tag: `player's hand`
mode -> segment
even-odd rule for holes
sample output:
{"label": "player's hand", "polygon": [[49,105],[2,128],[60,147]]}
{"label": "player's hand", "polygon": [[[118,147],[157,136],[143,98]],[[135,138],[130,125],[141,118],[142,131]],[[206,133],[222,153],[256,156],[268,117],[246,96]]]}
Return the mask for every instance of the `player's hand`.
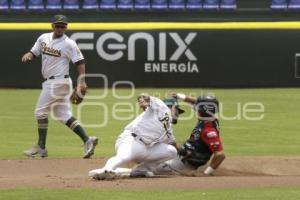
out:
{"label": "player's hand", "polygon": [[32,60],[33,58],[33,54],[31,52],[27,52],[29,53],[24,54],[22,58],[22,62],[24,62],[24,63]]}
{"label": "player's hand", "polygon": [[72,103],[77,105],[81,103],[84,99],[85,95],[87,91],[87,86],[85,82],[81,82],[83,83],[79,83],[77,87],[76,86],[76,90],[75,88],[71,94],[70,99],[70,100]]}
{"label": "player's hand", "polygon": [[80,82],[77,87],[77,91],[79,95],[80,94],[84,96],[86,94],[87,90],[87,86],[86,82]]}
{"label": "player's hand", "polygon": [[212,167],[208,166],[203,173],[205,176],[213,176],[213,172],[215,171]]}

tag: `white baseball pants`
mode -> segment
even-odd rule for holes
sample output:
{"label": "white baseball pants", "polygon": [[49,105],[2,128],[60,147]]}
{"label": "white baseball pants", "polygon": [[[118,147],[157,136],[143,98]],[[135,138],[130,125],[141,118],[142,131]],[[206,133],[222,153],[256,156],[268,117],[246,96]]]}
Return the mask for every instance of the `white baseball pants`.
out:
{"label": "white baseball pants", "polygon": [[151,171],[159,164],[171,159],[175,158],[177,154],[175,147],[171,145],[163,143],[157,143],[152,146],[148,146],[139,141],[129,133],[123,133],[121,137],[119,137],[116,143],[115,147],[116,151],[116,155],[108,160],[104,167],[105,170],[111,171],[118,170],[119,167],[127,163],[132,162],[139,164],[133,171],[137,170],[138,171]]}
{"label": "white baseball pants", "polygon": [[156,167],[154,170],[155,174],[171,174],[184,175],[188,175],[194,172],[195,170],[195,168],[187,164],[185,164],[181,161],[182,157],[178,155],[176,157],[172,159],[158,165]]}
{"label": "white baseball pants", "polygon": [[61,77],[63,78],[53,79],[47,80],[43,82],[42,86],[42,90],[39,97],[36,107],[35,111],[35,115],[37,119],[43,119],[48,118],[49,112],[53,110],[53,117],[57,120],[63,123],[66,123],[68,119],[72,116],[71,108],[69,98],[72,91],[72,82],[70,78],[65,78]]}

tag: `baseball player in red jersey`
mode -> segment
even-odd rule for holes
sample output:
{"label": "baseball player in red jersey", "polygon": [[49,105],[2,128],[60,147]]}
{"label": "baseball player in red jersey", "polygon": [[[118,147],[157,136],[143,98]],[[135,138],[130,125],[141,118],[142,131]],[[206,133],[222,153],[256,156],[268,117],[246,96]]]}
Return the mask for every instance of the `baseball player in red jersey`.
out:
{"label": "baseball player in red jersey", "polygon": [[34,45],[29,52],[25,53],[22,58],[22,62],[27,62],[41,55],[42,59],[42,75],[45,80],[43,83],[42,88],[43,88],[36,106],[35,114],[38,124],[38,140],[37,145],[30,149],[24,151],[24,155],[33,157],[37,156],[42,157],[48,157],[48,152],[46,148],[46,141],[48,126],[48,116],[50,111],[52,111],[57,120],[66,125],[80,137],[84,144],[84,153],[83,158],[89,158],[93,155],[95,146],[97,145],[98,139],[96,136],[89,137],[77,120],[72,115],[69,97],[72,89],[72,81],[69,75],[69,64],[71,60],[78,69],[79,75],[81,77],[77,85],[77,90],[85,94],[87,87],[84,76],[85,74],[85,61],[81,52],[76,43],[64,34],[67,28],[68,23],[67,18],[63,15],[55,15],[52,24],[53,32],[43,34],[39,37]]}
{"label": "baseball player in red jersey", "polygon": [[198,167],[206,165],[210,159],[210,162],[206,168],[203,173],[206,175],[213,175],[213,173],[220,165],[224,161],[225,157],[222,144],[220,137],[219,126],[219,122],[215,115],[218,111],[219,103],[217,99],[213,96],[207,95],[196,98],[179,93],[172,93],[172,96],[176,98],[192,104],[197,112],[198,116],[198,121],[190,136],[186,141],[181,147],[177,148],[178,152],[178,156],[174,159],[168,161],[160,165],[156,170],[156,174],[167,173],[175,173],[184,175],[189,174],[192,170],[196,170]]}

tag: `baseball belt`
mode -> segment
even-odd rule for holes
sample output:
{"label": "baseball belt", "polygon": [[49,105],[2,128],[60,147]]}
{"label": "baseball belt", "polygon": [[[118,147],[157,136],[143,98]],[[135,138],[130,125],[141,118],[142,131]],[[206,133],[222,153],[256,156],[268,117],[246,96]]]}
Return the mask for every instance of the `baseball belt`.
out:
{"label": "baseball belt", "polygon": [[[46,80],[50,80],[51,79],[52,80],[56,78],[57,78],[59,77],[51,76],[48,78],[46,78]],[[64,75],[63,78],[69,78],[71,76],[67,75]]]}

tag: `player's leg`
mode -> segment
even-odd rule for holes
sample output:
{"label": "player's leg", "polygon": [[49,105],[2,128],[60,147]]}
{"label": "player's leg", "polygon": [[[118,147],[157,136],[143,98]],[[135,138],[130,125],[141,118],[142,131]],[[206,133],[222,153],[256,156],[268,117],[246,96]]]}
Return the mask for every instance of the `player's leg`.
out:
{"label": "player's leg", "polygon": [[146,151],[146,146],[137,142],[133,137],[128,135],[128,136],[121,138],[120,137],[116,143],[116,155],[108,160],[103,168],[92,170],[89,172],[89,176],[94,178],[97,179],[104,179],[111,178],[112,174],[117,176],[121,173],[125,173],[130,174],[131,170],[126,169],[125,171],[121,169],[125,169],[124,168],[120,168],[121,166],[126,164],[130,162],[134,162],[144,156]]}
{"label": "player's leg", "polygon": [[132,171],[132,169],[130,168],[126,168],[118,167],[120,168],[116,168],[114,171],[114,172],[117,176],[118,177],[123,178],[130,177],[130,175]]}
{"label": "player's leg", "polygon": [[163,143],[158,143],[153,146],[149,148],[148,149],[147,154],[145,158],[145,161],[151,163],[151,162],[155,163],[161,163],[171,159],[176,158],[177,154],[177,151],[175,147],[171,145]]}
{"label": "player's leg", "polygon": [[76,118],[72,116],[70,103],[68,99],[63,99],[59,101],[58,101],[54,104],[52,106],[54,117],[57,120],[69,127],[75,134],[79,136],[84,143],[88,141],[89,137],[82,127],[79,122]]}
{"label": "player's leg", "polygon": [[83,158],[89,158],[94,154],[94,150],[96,146],[98,143],[98,138],[94,136],[90,137],[88,135],[75,117],[72,116],[71,107],[69,99],[70,89],[72,85],[70,81],[66,81],[59,85],[57,84],[53,89],[53,93],[57,96],[59,97],[56,101],[52,106],[53,113],[55,118],[62,123],[69,127],[74,133],[80,137],[84,144],[84,154]]}
{"label": "player's leg", "polygon": [[116,148],[116,152],[117,150],[116,156],[113,157],[108,160],[105,165],[104,168],[109,171],[112,171],[121,166],[127,163],[132,161],[135,162],[145,155],[147,149],[145,145],[140,143],[136,141],[134,137],[130,136],[128,136],[119,141],[117,141]]}
{"label": "player's leg", "polygon": [[119,167],[114,170],[110,171],[104,169],[104,168],[93,170],[89,172],[89,176],[93,178],[93,179],[100,180],[104,180],[119,179],[132,177],[131,176],[132,169],[130,168],[125,168]]}
{"label": "player's leg", "polygon": [[192,172],[195,169],[187,165],[182,162],[182,158],[181,157],[177,155],[176,158],[166,161],[162,163],[161,163],[155,167],[154,172],[156,174],[172,174],[181,175],[185,175]]}
{"label": "player's leg", "polygon": [[152,163],[145,163],[143,162],[134,167],[130,173],[130,177],[149,177],[154,176],[153,170],[151,166],[153,165],[153,166],[157,164],[155,163],[156,164]]}
{"label": "player's leg", "polygon": [[72,115],[70,102],[69,97],[71,93],[72,87],[72,83],[71,79],[67,79],[65,80],[59,80],[53,83],[52,92],[53,96],[57,97],[57,98],[56,102],[52,105],[53,114],[55,119],[66,125],[75,133],[80,137],[83,142],[86,142],[89,138],[88,136],[82,127],[79,123]]}
{"label": "player's leg", "polygon": [[80,137],[84,144],[84,153],[83,158],[89,158],[94,154],[94,150],[96,146],[98,143],[98,138],[94,136],[89,137],[83,128],[78,121],[78,120],[71,116],[66,122],[65,124],[76,134]]}
{"label": "player's leg", "polygon": [[83,128],[80,124],[78,120],[74,117],[72,116],[67,120],[66,120],[65,124],[77,135],[79,136],[84,143],[88,141],[89,137]]}
{"label": "player's leg", "polygon": [[48,116],[50,109],[51,104],[56,100],[51,97],[49,88],[46,82],[43,83],[43,88],[41,92],[38,100],[36,106],[35,112],[35,116],[37,120],[38,130],[38,138],[37,145],[32,148],[25,151],[24,152],[25,155],[30,156],[36,156],[47,157],[48,155],[46,148],[46,142],[48,126]]}
{"label": "player's leg", "polygon": [[84,153],[83,158],[89,158],[94,154],[94,150],[96,146],[98,143],[98,138],[94,136],[90,137],[87,134],[76,118],[72,116],[70,109],[70,105],[69,100],[64,100],[66,101],[57,102],[56,105],[53,105],[53,111],[55,116],[57,120],[69,127],[74,133],[80,137],[84,144]]}
{"label": "player's leg", "polygon": [[48,118],[43,118],[45,119],[39,119],[37,120],[38,124],[38,144],[41,149],[45,149],[46,147],[46,140],[48,128]]}
{"label": "player's leg", "polygon": [[170,160],[176,158],[177,154],[176,148],[174,146],[162,143],[158,143],[151,147],[148,147],[144,158],[142,163],[135,167],[132,171],[131,176],[135,177],[136,176],[147,176],[145,177],[153,176],[158,165],[168,160]]}

